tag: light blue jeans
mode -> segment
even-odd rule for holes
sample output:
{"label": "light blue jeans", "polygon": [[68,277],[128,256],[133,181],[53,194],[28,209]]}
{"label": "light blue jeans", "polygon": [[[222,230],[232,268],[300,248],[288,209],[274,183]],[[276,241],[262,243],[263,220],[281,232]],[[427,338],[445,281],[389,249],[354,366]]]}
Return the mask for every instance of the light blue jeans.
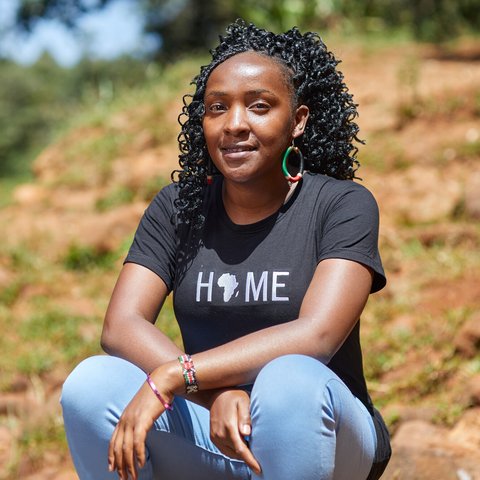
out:
{"label": "light blue jeans", "polygon": [[[299,480],[365,480],[370,470],[376,446],[376,434],[371,416],[365,407],[333,372],[320,362],[310,357],[299,355],[287,355],[273,360],[262,369],[255,382],[251,396],[252,435],[250,441],[250,449],[262,467],[262,474],[257,476],[241,461],[228,458],[218,450],[209,438],[209,410],[178,397],[174,400],[174,410],[165,412],[157,420],[147,437],[148,462],[138,475],[141,480],[223,480],[232,479]],[[97,356],[83,360],[65,381],[61,400],[68,443],[80,480],[103,480],[119,478],[116,473],[109,473],[107,469],[107,454],[109,441],[121,413],[146,379],[144,372],[129,362],[111,356]]]}

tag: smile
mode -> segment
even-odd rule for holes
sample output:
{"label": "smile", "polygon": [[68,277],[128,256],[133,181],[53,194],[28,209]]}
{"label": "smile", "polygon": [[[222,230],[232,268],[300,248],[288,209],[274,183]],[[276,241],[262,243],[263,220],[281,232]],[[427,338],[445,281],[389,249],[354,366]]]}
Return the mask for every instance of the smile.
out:
{"label": "smile", "polygon": [[224,151],[224,154],[230,154],[241,153],[250,152],[255,150],[255,147],[254,147],[250,145],[227,145],[220,148],[223,153]]}

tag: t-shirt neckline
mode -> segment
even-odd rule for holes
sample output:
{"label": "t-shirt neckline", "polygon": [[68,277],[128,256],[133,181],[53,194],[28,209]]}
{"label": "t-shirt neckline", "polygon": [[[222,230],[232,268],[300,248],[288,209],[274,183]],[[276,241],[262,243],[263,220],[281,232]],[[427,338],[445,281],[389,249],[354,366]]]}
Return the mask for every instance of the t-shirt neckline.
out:
{"label": "t-shirt neckline", "polygon": [[292,206],[302,190],[304,179],[300,179],[299,183],[290,197],[276,212],[257,222],[249,224],[235,224],[230,218],[227,213],[224,205],[222,191],[223,177],[219,177],[214,183],[216,207],[221,221],[225,225],[230,229],[239,232],[251,233],[260,231],[277,223],[281,220]]}

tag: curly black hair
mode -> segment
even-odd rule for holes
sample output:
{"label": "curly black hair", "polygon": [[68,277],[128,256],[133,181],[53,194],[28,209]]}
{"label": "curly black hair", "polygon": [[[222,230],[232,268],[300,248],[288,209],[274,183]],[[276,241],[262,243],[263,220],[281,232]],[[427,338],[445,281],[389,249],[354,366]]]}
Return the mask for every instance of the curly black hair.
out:
{"label": "curly black hair", "polygon": [[222,62],[239,53],[253,51],[269,56],[285,66],[294,94],[291,102],[308,106],[310,114],[304,133],[296,142],[305,157],[305,169],[312,172],[324,174],[340,179],[353,179],[359,164],[356,158],[358,150],[354,143],[364,143],[357,138],[358,126],[354,121],[358,114],[353,98],[343,80],[343,74],[335,69],[339,62],[316,33],[310,32],[303,34],[295,27],[282,34],[276,34],[239,20],[227,27],[227,36],[220,36],[220,44],[211,51],[212,59],[210,64],[201,67],[200,72],[192,82],[196,87],[195,94],[183,96],[184,107],[178,119],[182,128],[178,138],[180,151],[179,162],[181,169],[171,174],[178,173],[179,197],[176,203],[180,220],[199,226],[203,223],[202,206],[208,166],[211,162],[204,138],[202,122],[205,111],[204,96],[209,75]]}

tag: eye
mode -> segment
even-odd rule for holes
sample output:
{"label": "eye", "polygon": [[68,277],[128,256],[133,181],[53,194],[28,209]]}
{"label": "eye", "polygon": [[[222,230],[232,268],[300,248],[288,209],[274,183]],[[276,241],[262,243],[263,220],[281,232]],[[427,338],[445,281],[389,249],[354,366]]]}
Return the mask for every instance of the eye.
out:
{"label": "eye", "polygon": [[220,103],[215,103],[208,106],[208,111],[213,112],[221,112],[226,110],[226,106]]}
{"label": "eye", "polygon": [[270,109],[270,105],[267,103],[263,101],[256,101],[258,102],[254,102],[250,107],[251,109],[264,111]]}

